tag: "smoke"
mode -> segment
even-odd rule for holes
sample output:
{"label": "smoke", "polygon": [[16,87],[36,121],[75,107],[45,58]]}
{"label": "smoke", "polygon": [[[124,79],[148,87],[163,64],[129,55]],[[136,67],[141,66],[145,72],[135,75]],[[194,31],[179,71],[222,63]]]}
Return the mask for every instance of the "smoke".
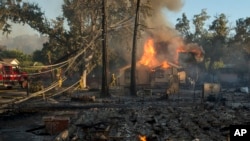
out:
{"label": "smoke", "polygon": [[[159,61],[161,61],[166,60],[174,63],[178,63],[179,52],[189,52],[193,54],[197,62],[201,62],[203,59],[204,55],[204,51],[200,45],[192,43],[190,44],[186,44],[182,37],[180,35],[170,24],[170,23],[162,11],[164,8],[169,10],[168,11],[176,12],[178,11],[182,8],[183,4],[183,0],[153,0],[155,1],[150,1],[152,10],[151,16],[146,19],[146,35],[144,38],[144,44],[148,38],[152,38],[154,41],[155,45],[154,45],[157,52],[157,57]],[[143,46],[139,46],[139,55],[140,57],[143,52]]]}
{"label": "smoke", "polygon": [[173,11],[177,11],[181,9],[183,5],[183,1],[181,0],[153,0],[152,2],[152,6],[156,9],[158,10],[165,7],[170,10]]}
{"label": "smoke", "polygon": [[[147,19],[143,19],[146,21],[146,30],[145,28],[146,33],[142,42],[146,42],[147,38],[152,38],[157,46],[159,51],[158,52],[162,53],[162,51],[166,50],[168,54],[168,56],[167,57],[165,52],[165,54],[161,54],[158,56],[160,60],[168,58],[169,61],[171,59],[169,58],[174,58],[176,51],[177,47],[183,44],[183,40],[179,40],[180,36],[178,32],[173,28],[168,20],[162,11],[164,10],[162,9],[167,9],[168,11],[175,12],[179,11],[182,7],[183,5],[183,1],[181,0],[153,0],[149,2],[152,9],[150,12],[151,12],[151,16],[147,17]],[[141,56],[143,53],[143,45],[139,45],[138,48],[138,56]],[[160,43],[163,47],[163,45],[168,46],[167,50],[160,46],[158,43]],[[143,1],[144,2],[147,0]]]}
{"label": "smoke", "polygon": [[149,30],[147,31],[149,32],[155,36],[157,36],[158,39],[162,41],[163,40],[168,40],[172,38],[173,36],[177,36],[177,32],[173,29],[171,28],[170,23],[162,11],[164,9],[168,9],[169,11],[176,12],[180,10],[182,8],[183,4],[182,0],[152,0],[151,3],[151,8],[152,8],[151,12],[151,16],[146,19],[146,23]]}
{"label": "smoke", "polygon": [[[177,30],[174,29],[164,14],[163,10],[167,9],[167,11],[176,12],[182,8],[184,3],[183,0],[141,0],[140,22],[140,26],[139,37],[137,41],[137,52],[138,60],[140,60],[144,53],[144,45],[149,38],[153,39],[154,45],[156,52],[156,57],[159,62],[163,62],[166,61],[174,63],[178,63],[179,57],[179,52],[190,52],[194,55],[195,59],[199,62],[203,60],[203,56],[204,52],[200,46],[196,44],[186,44],[183,39],[180,35]],[[131,50],[128,51],[126,50],[132,46],[130,42],[126,44],[124,39],[120,41],[118,40],[112,40],[112,44],[117,44],[122,47],[115,48],[117,54],[125,59],[127,63],[131,63]],[[145,15],[145,10],[150,13]],[[128,47],[128,48],[124,47],[125,43]],[[128,39],[132,40],[132,36]]]}
{"label": "smoke", "polygon": [[48,39],[46,37],[35,35],[22,35],[12,38],[8,38],[0,40],[0,44],[4,45],[6,46],[8,50],[19,50],[26,54],[31,54],[36,50],[41,50],[43,46],[43,42],[44,44]]}
{"label": "smoke", "polygon": [[185,52],[188,52],[193,53],[195,58],[197,62],[202,62],[204,58],[204,53],[205,53],[202,47],[200,46],[196,43],[189,43],[191,44],[187,44],[185,48]]}

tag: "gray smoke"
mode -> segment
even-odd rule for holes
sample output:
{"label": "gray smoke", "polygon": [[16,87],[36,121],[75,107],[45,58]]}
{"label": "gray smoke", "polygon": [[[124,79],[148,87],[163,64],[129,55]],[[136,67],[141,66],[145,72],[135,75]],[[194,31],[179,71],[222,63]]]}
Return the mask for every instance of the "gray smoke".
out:
{"label": "gray smoke", "polygon": [[[163,14],[162,10],[164,9],[168,9],[168,11],[176,12],[180,10],[181,9],[183,5],[183,1],[181,0],[153,0],[149,2],[151,2],[151,6],[152,10],[151,16],[146,19],[146,33],[145,33],[142,41],[143,43],[149,38],[153,38],[154,42],[156,43],[161,42],[165,42],[167,43],[169,48],[168,47],[168,51],[171,51],[167,53],[173,54],[176,50],[176,48],[183,42],[177,43],[175,42],[176,38],[179,38],[179,35],[177,31],[171,26],[167,18],[166,20],[166,15]],[[138,46],[138,56],[141,56],[143,52],[143,45],[139,45],[141,46]],[[173,56],[169,56],[169,58],[173,58]],[[147,0],[143,1],[145,2]],[[171,45],[171,49],[170,47]]]}
{"label": "gray smoke", "polygon": [[178,35],[176,31],[173,29],[171,27],[168,20],[165,15],[164,16],[162,10],[165,8],[169,10],[169,11],[173,11],[175,12],[180,10],[183,5],[183,1],[181,0],[153,0],[151,1],[152,5],[152,16],[151,16],[146,20],[148,29],[149,28],[151,28],[151,30],[148,30],[148,31],[160,40],[165,40],[167,41],[174,37]]}
{"label": "gray smoke", "polygon": [[31,54],[36,50],[41,50],[43,46],[43,42],[44,44],[48,39],[46,37],[35,35],[22,35],[12,38],[2,38],[4,39],[0,40],[0,44],[4,45],[6,46],[8,50],[19,50],[25,53],[26,54]]}

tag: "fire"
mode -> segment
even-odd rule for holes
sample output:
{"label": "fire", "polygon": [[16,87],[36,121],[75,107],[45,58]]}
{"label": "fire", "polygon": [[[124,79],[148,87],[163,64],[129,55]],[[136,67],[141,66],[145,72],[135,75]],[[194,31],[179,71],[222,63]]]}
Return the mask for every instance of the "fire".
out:
{"label": "fire", "polygon": [[146,138],[146,136],[142,136],[140,135],[138,136],[140,141],[147,141]]}
{"label": "fire", "polygon": [[164,61],[162,64],[162,68],[169,68],[170,66],[167,61]]}
{"label": "fire", "polygon": [[153,39],[149,39],[149,41],[148,39],[144,46],[144,53],[140,61],[139,62],[139,63],[149,67],[151,68],[157,66],[159,63],[155,56],[156,56],[156,52],[154,47],[154,43]]}
{"label": "fire", "polygon": [[154,42],[153,39],[148,39],[144,45],[144,51],[143,55],[140,60],[139,63],[143,65],[148,66],[150,68],[157,67],[155,66],[160,66],[160,64],[163,68],[167,68],[170,67],[167,61],[166,60],[162,62],[157,59],[156,56],[157,54],[154,46]]}
{"label": "fire", "polygon": [[195,56],[196,61],[200,62],[203,61],[204,57],[204,49],[203,51],[202,47],[198,46],[197,44],[191,43],[189,44],[188,44],[185,46],[180,46],[177,50],[178,53],[183,52],[189,52],[194,54]]}
{"label": "fire", "polygon": [[[140,60],[139,59],[139,63],[146,66],[150,68],[154,68],[155,67],[160,66],[163,68],[169,68],[170,66],[170,64],[178,64],[179,54],[179,53],[184,52],[190,52],[194,54],[195,56],[196,61],[200,62],[201,61],[203,60],[204,52],[202,48],[196,44],[192,43],[186,45],[183,41],[183,39],[179,37],[174,37],[176,38],[172,38],[167,44],[159,44],[159,46],[157,46],[157,51],[155,45],[155,44],[153,39],[149,39],[145,42],[144,47],[144,51],[142,56]],[[160,45],[160,49],[159,47]]]}

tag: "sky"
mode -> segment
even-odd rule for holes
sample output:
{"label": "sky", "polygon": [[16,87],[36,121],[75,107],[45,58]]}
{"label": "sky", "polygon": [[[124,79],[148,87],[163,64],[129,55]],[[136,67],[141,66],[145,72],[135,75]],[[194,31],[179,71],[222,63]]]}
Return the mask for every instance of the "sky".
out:
{"label": "sky", "polygon": [[[183,6],[180,11],[176,12],[172,12],[165,10],[163,12],[165,16],[168,20],[173,26],[176,24],[176,20],[177,18],[181,18],[182,13],[186,14],[191,24],[191,20],[195,14],[199,14],[200,13],[202,9],[206,9],[207,12],[210,17],[209,21],[211,21],[215,18],[213,17],[222,13],[226,14],[227,17],[230,25],[235,25],[235,21],[240,18],[243,18],[250,17],[250,11],[249,7],[250,3],[250,0],[237,0],[183,0]],[[44,12],[46,17],[49,19],[55,19],[55,17],[62,15],[61,5],[63,4],[63,0],[22,0],[25,1],[36,3],[40,6],[42,11]],[[28,26],[17,25],[13,25],[13,30],[11,34],[8,36],[14,37],[19,35],[30,34],[28,35],[40,34],[38,33],[33,30]],[[5,37],[0,34],[0,39]],[[204,25],[207,26],[209,25]]]}

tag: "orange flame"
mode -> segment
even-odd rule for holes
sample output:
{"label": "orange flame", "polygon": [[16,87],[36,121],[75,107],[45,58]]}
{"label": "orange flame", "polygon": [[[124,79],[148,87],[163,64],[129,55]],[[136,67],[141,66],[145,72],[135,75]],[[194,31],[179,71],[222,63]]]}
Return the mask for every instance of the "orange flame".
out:
{"label": "orange flame", "polygon": [[156,67],[161,65],[163,68],[167,68],[170,67],[167,61],[166,60],[162,62],[159,61],[156,57],[157,54],[156,53],[155,46],[154,48],[154,43],[153,39],[149,39],[149,41],[148,39],[144,45],[144,51],[143,55],[140,60],[139,63],[143,65],[148,66],[150,68]]}
{"label": "orange flame", "polygon": [[191,43],[185,46],[179,46],[179,48],[177,48],[177,52],[178,52],[177,56],[180,52],[189,52],[194,54],[195,56],[196,61],[200,62],[203,61],[204,55],[204,51],[201,47],[196,44]]}
{"label": "orange flame", "polygon": [[162,68],[169,68],[170,66],[167,61],[164,61],[162,64]]}
{"label": "orange flame", "polygon": [[142,136],[140,135],[138,136],[140,140],[141,141],[147,141],[146,138],[146,136]]}
{"label": "orange flame", "polygon": [[[195,54],[195,57],[198,61],[203,59],[204,52],[203,51],[197,44],[191,44],[185,45],[182,38],[178,37],[174,37],[176,38],[172,38],[169,42],[170,46],[168,46],[173,48],[169,49],[173,52],[163,52],[167,54],[163,54],[165,55],[170,54],[172,55],[167,57],[172,57],[171,60],[173,63],[178,64],[179,54],[181,52],[191,52]],[[150,68],[154,68],[155,67],[160,66],[165,69],[170,67],[169,63],[172,63],[170,62],[168,63],[169,60],[165,59],[158,60],[157,55],[158,55],[155,46],[154,46],[155,44],[153,40],[154,39],[149,39],[145,42],[144,47],[144,51],[142,56],[140,60],[139,59],[139,63],[146,66]]]}
{"label": "orange flame", "polygon": [[155,56],[156,54],[155,48],[154,47],[154,43],[153,39],[149,39],[149,41],[148,39],[144,46],[144,53],[139,62],[139,63],[149,67],[151,68],[157,66],[159,63]]}

